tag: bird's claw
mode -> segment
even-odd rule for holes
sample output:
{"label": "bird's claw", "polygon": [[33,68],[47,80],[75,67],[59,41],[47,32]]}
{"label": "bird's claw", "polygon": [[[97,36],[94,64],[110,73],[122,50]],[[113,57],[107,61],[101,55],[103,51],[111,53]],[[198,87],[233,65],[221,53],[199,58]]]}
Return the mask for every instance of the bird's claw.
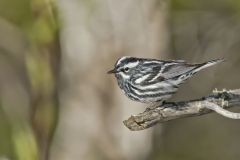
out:
{"label": "bird's claw", "polygon": [[224,106],[228,106],[229,105],[228,101],[227,101],[223,99],[221,99],[221,107],[224,108]]}

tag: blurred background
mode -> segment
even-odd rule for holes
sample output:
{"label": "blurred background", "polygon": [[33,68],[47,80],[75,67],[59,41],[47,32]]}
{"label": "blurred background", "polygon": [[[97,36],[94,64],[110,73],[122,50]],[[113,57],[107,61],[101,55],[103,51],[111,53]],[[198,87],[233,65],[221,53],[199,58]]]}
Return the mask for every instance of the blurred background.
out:
{"label": "blurred background", "polygon": [[[214,159],[223,160],[238,160],[240,156],[240,126],[239,121],[224,118],[214,113],[202,116],[176,120],[157,125],[144,131],[132,132],[123,125],[122,121],[131,115],[144,111],[146,106],[140,103],[134,102],[125,97],[118,87],[115,78],[105,73],[111,69],[118,58],[126,55],[131,56],[164,59],[181,59],[191,62],[202,62],[217,58],[225,58],[226,62],[203,71],[184,84],[179,91],[170,101],[194,99],[209,94],[215,88],[239,89],[240,73],[240,0],[203,0],[199,1],[191,0],[57,0],[0,0],[0,160],[164,160],[210,160]],[[231,111],[240,112],[237,106]]]}

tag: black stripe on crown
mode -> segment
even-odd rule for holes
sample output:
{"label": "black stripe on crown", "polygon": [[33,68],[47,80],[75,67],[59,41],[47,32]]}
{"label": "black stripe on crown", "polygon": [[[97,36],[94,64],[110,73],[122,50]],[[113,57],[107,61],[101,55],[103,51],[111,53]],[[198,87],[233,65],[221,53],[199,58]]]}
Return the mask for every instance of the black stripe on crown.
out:
{"label": "black stripe on crown", "polygon": [[122,66],[129,63],[133,63],[139,61],[139,58],[131,57],[123,57],[119,59],[115,65],[116,66]]}

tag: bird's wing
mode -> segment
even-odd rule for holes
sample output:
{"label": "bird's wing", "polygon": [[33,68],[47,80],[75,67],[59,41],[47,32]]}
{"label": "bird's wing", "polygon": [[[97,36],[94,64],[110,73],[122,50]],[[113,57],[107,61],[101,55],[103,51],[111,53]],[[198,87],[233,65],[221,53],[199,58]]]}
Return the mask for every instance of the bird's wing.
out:
{"label": "bird's wing", "polygon": [[203,63],[195,64],[189,64],[184,61],[153,61],[146,63],[140,68],[139,72],[141,72],[141,76],[137,76],[135,80],[135,83],[143,86],[154,85],[157,83],[159,84],[162,82],[169,82],[176,78],[177,78],[182,75],[184,76],[176,82],[178,83],[182,83],[183,82],[197,72],[207,67],[214,65],[223,61],[223,60],[219,59],[221,60],[214,60]]}
{"label": "bird's wing", "polygon": [[198,64],[194,65],[192,65],[185,63],[178,63],[172,62],[174,63],[166,63],[162,68],[161,72],[161,76],[165,78],[165,79],[169,79],[180,76],[181,75],[193,70],[198,67],[200,66]]}
{"label": "bird's wing", "polygon": [[150,85],[164,81],[165,81],[172,78],[177,77],[183,74],[193,70],[197,67],[198,67],[197,63],[196,65],[187,64],[186,62],[182,61],[161,61],[157,62],[153,62],[143,65],[139,72],[141,72],[141,76],[136,76],[133,80],[134,83],[137,84],[146,85]]}

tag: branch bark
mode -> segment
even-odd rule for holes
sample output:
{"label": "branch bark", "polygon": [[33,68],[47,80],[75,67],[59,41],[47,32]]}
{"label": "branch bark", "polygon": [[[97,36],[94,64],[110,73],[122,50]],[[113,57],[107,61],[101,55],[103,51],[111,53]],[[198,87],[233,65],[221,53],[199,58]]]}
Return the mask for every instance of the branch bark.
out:
{"label": "branch bark", "polygon": [[188,101],[178,102],[169,102],[162,105],[156,105],[156,107],[152,109],[148,108],[142,113],[140,113],[137,115],[133,115],[126,120],[123,121],[124,125],[133,131],[137,131],[146,129],[160,123],[175,119],[196,116],[203,115],[209,113],[213,111],[226,117],[234,119],[240,119],[240,113],[235,113],[225,110],[225,108],[229,108],[240,104],[240,88],[235,90],[231,90],[227,91],[226,90],[220,91],[215,90],[212,94],[202,98]]}

